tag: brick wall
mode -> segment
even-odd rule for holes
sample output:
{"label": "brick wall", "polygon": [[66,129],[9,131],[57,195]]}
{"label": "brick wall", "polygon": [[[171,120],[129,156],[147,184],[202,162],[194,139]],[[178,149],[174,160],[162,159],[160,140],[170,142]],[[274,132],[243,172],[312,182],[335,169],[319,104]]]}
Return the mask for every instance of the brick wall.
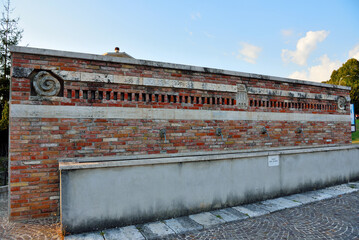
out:
{"label": "brick wall", "polygon": [[[10,121],[10,219],[24,219],[50,216],[58,214],[59,190],[58,160],[65,158],[141,154],[178,153],[202,151],[218,151],[285,146],[306,146],[330,144],[349,144],[351,140],[349,116],[349,88],[293,80],[177,65],[119,58],[18,47],[12,49],[12,67]],[[35,85],[35,80],[44,81],[58,81],[53,95],[41,95]],[[166,137],[160,135],[161,128],[166,130]],[[216,135],[217,129],[221,129],[222,135]]]}

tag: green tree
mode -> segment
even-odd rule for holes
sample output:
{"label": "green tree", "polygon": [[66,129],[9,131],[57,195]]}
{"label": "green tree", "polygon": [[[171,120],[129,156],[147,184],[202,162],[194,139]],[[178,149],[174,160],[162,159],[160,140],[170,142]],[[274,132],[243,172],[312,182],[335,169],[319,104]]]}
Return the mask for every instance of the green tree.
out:
{"label": "green tree", "polygon": [[342,65],[339,69],[332,72],[330,80],[326,81],[325,83],[333,84],[337,85],[348,86],[352,88],[350,94],[351,99],[351,103],[354,103],[356,112],[359,112],[359,62],[357,59],[353,58],[348,60],[347,61],[347,62]]}
{"label": "green tree", "polygon": [[12,19],[10,14],[14,11],[10,7],[10,0],[7,0],[3,7],[4,7],[0,21],[0,106],[1,114],[0,129],[8,129],[8,108],[7,106],[9,98],[10,76],[10,72],[11,64],[9,47],[13,45],[17,45],[22,37],[23,30],[18,28],[18,24],[19,18]]}

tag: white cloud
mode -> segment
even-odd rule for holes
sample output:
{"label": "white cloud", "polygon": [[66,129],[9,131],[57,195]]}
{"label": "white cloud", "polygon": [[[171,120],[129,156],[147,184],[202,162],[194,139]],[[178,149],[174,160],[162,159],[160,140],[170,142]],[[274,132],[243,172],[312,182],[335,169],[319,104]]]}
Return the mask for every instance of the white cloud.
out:
{"label": "white cloud", "polygon": [[262,48],[258,47],[259,46],[252,45],[248,43],[242,42],[241,45],[242,48],[239,50],[239,54],[236,57],[244,60],[250,63],[255,64],[260,52],[262,51]]}
{"label": "white cloud", "polygon": [[296,71],[294,72],[288,76],[290,78],[304,80],[308,80],[307,72],[305,71]]}
{"label": "white cloud", "polygon": [[191,15],[191,19],[194,20],[200,19],[201,17],[201,16],[200,12],[195,12],[197,13],[192,13]]}
{"label": "white cloud", "polygon": [[206,37],[211,38],[215,38],[215,36],[205,31],[203,32]]}
{"label": "white cloud", "polygon": [[282,36],[287,37],[289,37],[293,35],[294,34],[293,30],[289,29],[285,29],[281,30],[281,32]]}
{"label": "white cloud", "polygon": [[193,32],[188,30],[186,27],[185,29],[184,29],[186,33],[188,33],[191,37],[193,34]]}
{"label": "white cloud", "polygon": [[355,59],[359,60],[359,42],[354,48],[349,51],[349,58],[357,58]]}
{"label": "white cloud", "polygon": [[320,31],[307,31],[306,36],[298,40],[295,51],[292,51],[287,49],[283,49],[282,52],[282,57],[283,61],[287,62],[291,61],[299,65],[305,65],[308,57],[309,57],[310,53],[314,50],[319,42],[321,42],[328,36],[329,32],[324,30]]}
{"label": "white cloud", "polygon": [[316,82],[320,82],[325,81],[330,79],[330,76],[333,70],[335,70],[339,68],[341,64],[340,61],[331,61],[327,55],[324,55],[320,57],[320,63],[321,64],[310,67],[306,70],[302,71],[295,71],[287,77],[296,79],[307,80]]}

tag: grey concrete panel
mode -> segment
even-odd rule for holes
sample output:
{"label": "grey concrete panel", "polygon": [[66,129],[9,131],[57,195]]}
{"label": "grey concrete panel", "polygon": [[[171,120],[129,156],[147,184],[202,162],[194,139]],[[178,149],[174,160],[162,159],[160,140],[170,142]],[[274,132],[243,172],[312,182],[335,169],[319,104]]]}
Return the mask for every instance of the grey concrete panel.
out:
{"label": "grey concrete panel", "polygon": [[[347,148],[333,147],[334,151],[324,148],[319,151],[313,151],[297,150],[303,152],[280,152],[280,165],[275,167],[269,167],[267,157],[274,152],[270,151],[265,155],[235,157],[231,154],[225,154],[216,160],[206,161],[206,155],[194,157],[162,158],[112,162],[123,165],[107,165],[103,162],[98,165],[94,162],[76,164],[87,166],[92,166],[92,168],[65,169],[61,167],[61,199],[62,223],[68,232],[92,231],[98,229],[135,224],[163,219],[225,207],[239,205],[244,202],[251,202],[275,197],[284,194],[322,187],[352,178],[359,178],[359,159],[353,156],[358,156],[359,152],[358,148],[351,146]],[[233,208],[250,216],[256,216],[260,206],[255,209],[248,205]],[[303,195],[317,199],[329,198],[333,195],[316,192],[311,192]],[[262,214],[268,213],[261,204]]]}
{"label": "grey concrete panel", "polygon": [[314,188],[319,189],[328,186],[328,179],[332,184],[339,183],[348,182],[349,179],[359,175],[358,160],[359,153],[358,149],[353,151],[348,150],[338,151],[328,151],[307,153],[305,150],[302,154],[289,154],[281,158],[281,175],[282,189],[284,193],[290,193],[290,189],[300,189],[309,190]]}
{"label": "grey concrete panel", "polygon": [[185,217],[181,217],[172,219],[164,220],[165,224],[174,231],[178,234],[196,230],[200,230],[204,227],[187,216]]}

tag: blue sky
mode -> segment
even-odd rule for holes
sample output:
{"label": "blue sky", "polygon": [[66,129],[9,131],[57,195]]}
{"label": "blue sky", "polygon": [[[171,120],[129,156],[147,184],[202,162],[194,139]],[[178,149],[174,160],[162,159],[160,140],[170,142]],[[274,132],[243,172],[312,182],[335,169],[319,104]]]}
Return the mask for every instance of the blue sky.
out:
{"label": "blue sky", "polygon": [[351,57],[359,58],[359,1],[355,0],[267,1],[224,1],[205,1],[133,0],[129,1],[85,0],[12,0],[13,17],[20,17],[19,25],[24,29],[23,38],[20,44],[24,46],[100,54],[111,51],[117,46],[135,58],[224,69],[245,72],[315,81],[323,81],[329,79],[332,70],[338,68]]}

